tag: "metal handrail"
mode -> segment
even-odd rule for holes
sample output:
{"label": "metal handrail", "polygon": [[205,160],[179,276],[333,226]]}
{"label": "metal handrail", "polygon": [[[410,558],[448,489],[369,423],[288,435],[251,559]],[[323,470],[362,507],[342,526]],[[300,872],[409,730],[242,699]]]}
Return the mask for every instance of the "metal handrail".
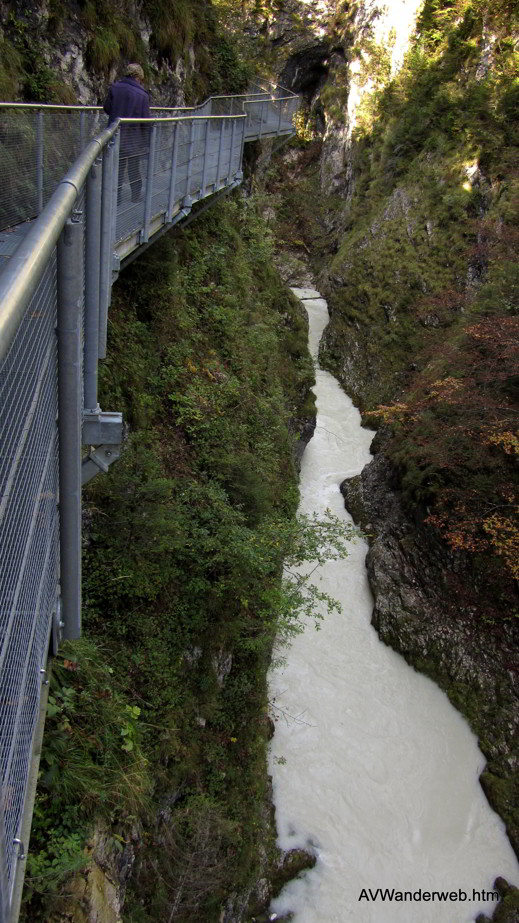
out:
{"label": "metal handrail", "polygon": [[0,103],[0,108],[17,108],[34,109],[71,110],[79,111],[84,110],[101,110],[102,106],[91,106],[59,104],[39,103],[9,102],[2,101]]}
{"label": "metal handrail", "polygon": [[297,99],[297,97],[294,93],[293,95],[285,97],[269,97],[265,100],[250,100],[243,104],[245,105],[260,105],[266,102],[270,102],[275,103]]}
{"label": "metal handrail", "polygon": [[50,254],[63,228],[78,194],[79,188],[84,185],[89,170],[101,151],[116,133],[121,124],[144,124],[149,125],[190,121],[203,121],[240,120],[248,118],[245,113],[236,115],[167,117],[146,120],[131,118],[118,119],[112,125],[91,141],[58,185],[52,197],[8,263],[0,277],[0,362],[5,358],[24,312],[35,288],[39,282]]}
{"label": "metal handrail", "polygon": [[[103,106],[99,105],[61,104],[0,101],[0,108],[17,108],[42,110],[93,111],[104,111]],[[157,110],[163,111],[174,110],[183,110],[196,111],[196,109],[201,108],[214,99],[230,99],[247,98],[253,95],[260,95],[260,93],[246,93],[242,94],[217,94],[209,97],[202,103],[192,106],[150,106],[150,111]]]}
{"label": "metal handrail", "polygon": [[153,119],[125,118],[121,118],[117,121],[121,124],[139,124],[147,127],[156,124],[160,124],[177,122],[206,121],[236,120],[247,119],[247,113],[241,113],[239,114],[205,115],[203,116],[192,116],[158,117]]}
{"label": "metal handrail", "polygon": [[55,191],[39,217],[21,243],[0,276],[0,362],[5,358],[26,308],[34,291],[40,280],[48,260],[76,200],[80,189],[84,184],[89,171],[101,151],[115,134],[119,126],[119,120],[90,143],[58,185]]}

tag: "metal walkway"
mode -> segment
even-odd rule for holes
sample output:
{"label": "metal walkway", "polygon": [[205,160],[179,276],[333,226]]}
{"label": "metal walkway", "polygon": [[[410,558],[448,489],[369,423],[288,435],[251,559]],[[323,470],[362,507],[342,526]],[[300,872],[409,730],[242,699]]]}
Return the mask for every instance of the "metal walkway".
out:
{"label": "metal walkway", "polygon": [[251,140],[291,134],[299,98],[277,86],[258,86],[246,95],[213,98],[195,109],[155,109],[149,121],[122,120],[103,130],[106,118],[99,107],[61,107],[0,103],[0,149],[4,166],[0,186],[0,338],[0,923],[13,923],[17,918],[32,805],[35,751],[39,751],[48,650],[56,651],[61,638],[79,638],[81,619],[81,486],[119,457],[123,426],[121,413],[101,411],[97,396],[97,361],[105,356],[107,317],[112,285],[121,267],[189,213],[195,203],[238,185],[242,179],[243,144]]}

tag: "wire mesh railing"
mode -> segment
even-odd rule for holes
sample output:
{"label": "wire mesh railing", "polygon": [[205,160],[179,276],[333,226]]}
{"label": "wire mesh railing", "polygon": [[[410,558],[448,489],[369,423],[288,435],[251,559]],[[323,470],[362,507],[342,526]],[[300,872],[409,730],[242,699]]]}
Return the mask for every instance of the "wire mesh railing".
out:
{"label": "wire mesh railing", "polygon": [[[0,182],[0,228],[12,227],[37,216],[42,210],[60,179],[92,138],[106,125],[106,115],[100,106],[40,106],[36,104],[0,103],[0,156],[4,165]],[[176,118],[248,114],[245,138],[250,141],[260,129],[262,137],[280,132],[280,123],[285,131],[290,130],[292,116],[298,106],[298,97],[274,84],[252,85],[248,93],[226,96],[216,96],[195,107],[152,107],[150,111],[154,118]],[[279,124],[280,101],[284,109],[282,119]]]}
{"label": "wire mesh railing", "polygon": [[2,563],[0,575],[0,751],[2,810],[5,841],[1,874],[3,903],[13,880],[17,853],[15,840],[19,835],[30,763],[29,756],[37,718],[42,677],[40,671],[45,669],[51,619],[57,603],[59,568],[58,473],[56,323],[56,256],[54,251],[48,262],[38,291],[30,302],[0,372],[0,424],[2,435],[0,463],[0,559]]}
{"label": "wire mesh railing", "polygon": [[[244,142],[254,137],[291,132],[295,97],[277,99],[263,90],[243,96],[213,98],[194,110],[157,109],[150,120],[121,120],[99,132],[106,118],[99,108],[0,105],[0,148],[9,167],[0,183],[0,224],[15,226],[7,240],[6,261],[0,273],[0,817],[0,923],[15,923],[16,908],[13,896],[23,863],[22,828],[30,811],[27,795],[50,637],[56,642],[62,625],[65,638],[79,637],[81,608],[81,485],[117,458],[122,437],[122,415],[101,411],[97,397],[97,367],[106,350],[107,312],[120,261],[190,213],[194,203],[240,183]],[[25,228],[15,250],[16,225],[37,215]]]}
{"label": "wire mesh railing", "polygon": [[0,104],[0,155],[3,167],[0,183],[0,228],[10,227],[37,216],[46,204],[60,179],[73,163],[88,142],[106,124],[106,117],[100,107],[73,107],[57,106],[41,107],[19,104]]}

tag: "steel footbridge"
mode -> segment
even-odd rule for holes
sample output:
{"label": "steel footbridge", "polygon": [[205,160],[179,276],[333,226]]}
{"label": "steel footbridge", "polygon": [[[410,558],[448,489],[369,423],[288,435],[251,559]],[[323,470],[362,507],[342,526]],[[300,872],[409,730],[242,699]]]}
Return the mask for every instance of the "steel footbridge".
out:
{"label": "steel footbridge", "polygon": [[[112,286],[122,268],[170,228],[196,215],[196,202],[210,202],[241,183],[245,142],[291,135],[299,98],[279,86],[261,85],[244,95],[216,97],[193,109],[152,109],[149,121],[119,120],[108,128],[101,108],[0,103],[0,148],[3,164],[0,194],[0,364],[0,923],[14,923],[18,916],[46,703],[48,651],[55,652],[62,638],[77,639],[81,630],[81,486],[118,459],[123,439],[122,414],[100,409],[97,393],[98,361],[106,356],[106,329]],[[121,146],[121,132],[138,129],[141,146],[128,157]]]}

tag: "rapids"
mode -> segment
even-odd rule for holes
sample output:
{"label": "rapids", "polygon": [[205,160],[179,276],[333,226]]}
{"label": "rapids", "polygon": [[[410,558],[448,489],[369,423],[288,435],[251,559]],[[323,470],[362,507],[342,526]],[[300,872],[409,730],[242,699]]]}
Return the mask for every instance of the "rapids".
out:
{"label": "rapids", "polygon": [[[317,853],[317,866],[286,886],[271,908],[272,919],[293,910],[295,923],[469,923],[483,910],[490,914],[496,903],[481,898],[499,874],[515,884],[519,883],[518,865],[499,817],[490,809],[477,779],[485,761],[466,722],[434,683],[408,666],[403,658],[380,642],[370,623],[372,603],[365,567],[366,543],[356,540],[347,559],[329,562],[319,570],[320,586],[340,601],[343,613],[328,615],[317,633],[312,624],[285,650],[286,665],[272,668],[268,682],[277,720],[270,756],[279,845],[285,850],[301,846]],[[300,510],[310,514],[328,509],[349,519],[338,486],[344,478],[358,474],[370,458],[369,447],[373,433],[360,427],[360,414],[332,376],[316,366],[317,428],[302,458]],[[319,341],[328,319],[326,302],[313,290],[293,289],[310,315],[310,351],[316,360]],[[380,888],[416,894],[413,900],[369,899]],[[447,900],[423,898],[424,892],[453,892]]]}

